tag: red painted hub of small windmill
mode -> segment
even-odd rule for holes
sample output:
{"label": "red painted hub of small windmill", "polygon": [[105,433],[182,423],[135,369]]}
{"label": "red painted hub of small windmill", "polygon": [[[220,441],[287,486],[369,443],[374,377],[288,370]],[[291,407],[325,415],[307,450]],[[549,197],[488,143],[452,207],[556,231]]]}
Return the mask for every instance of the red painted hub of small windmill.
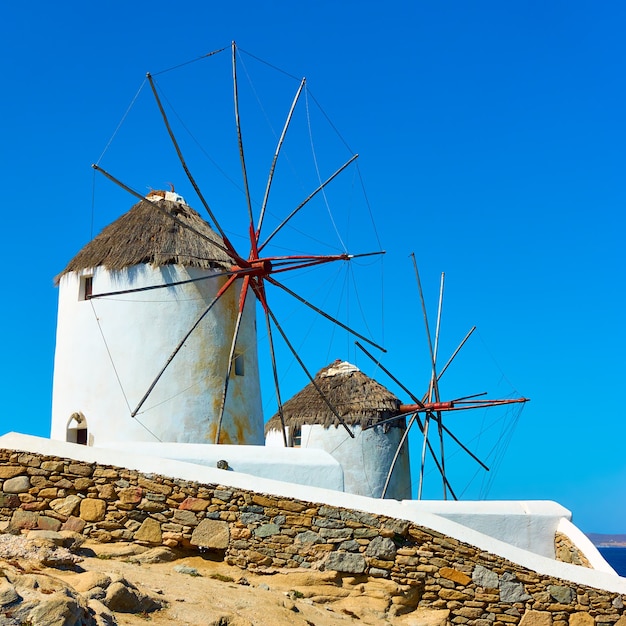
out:
{"label": "red painted hub of small windmill", "polygon": [[266,259],[256,259],[243,266],[239,265],[232,266],[231,270],[238,275],[253,276],[261,277],[270,275],[272,271],[272,264],[270,260]]}

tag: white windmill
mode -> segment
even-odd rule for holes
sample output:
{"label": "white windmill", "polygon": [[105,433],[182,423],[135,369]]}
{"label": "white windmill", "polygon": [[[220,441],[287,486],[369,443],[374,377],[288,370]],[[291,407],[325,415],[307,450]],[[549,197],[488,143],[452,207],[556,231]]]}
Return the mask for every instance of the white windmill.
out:
{"label": "white windmill", "polygon": [[[282,405],[274,346],[276,332],[314,386],[314,380],[270,304],[269,289],[278,290],[368,343],[377,345],[299,295],[281,279],[286,272],[372,255],[287,253],[269,252],[276,238],[313,199],[326,194],[332,182],[358,158],[355,154],[310,190],[267,235],[265,227],[271,201],[271,191],[282,150],[295,110],[306,88],[305,80],[300,81],[271,159],[258,212],[255,217],[240,115],[237,70],[238,47],[231,45],[234,94],[234,116],[244,199],[248,216],[247,249],[241,253],[220,224],[188,166],[165,109],[155,78],[148,74],[147,78],[175,151],[190,184],[211,221],[210,226],[174,191],[140,194],[98,165],[93,166],[140,201],[78,253],[59,277],[59,315],[53,396],[52,438],[85,443],[112,441],[263,444],[263,425],[257,356],[255,307],[259,302],[268,342],[279,413]],[[328,400],[324,402],[350,438],[354,435]]]}
{"label": "white windmill", "polygon": [[[396,465],[404,456],[408,438],[412,427],[417,426],[421,434],[421,448],[419,478],[417,489],[417,499],[422,499],[427,458],[431,459],[442,481],[442,496],[445,501],[450,495],[454,500],[458,499],[447,475],[445,458],[446,458],[444,442],[446,438],[467,454],[485,471],[489,471],[489,467],[463,443],[459,440],[444,422],[444,415],[450,412],[487,408],[515,404],[523,405],[529,400],[523,397],[500,399],[482,399],[486,392],[449,400],[442,400],[438,382],[476,329],[472,327],[442,368],[438,368],[438,352],[444,289],[444,274],[441,275],[438,306],[434,340],[430,330],[423,291],[414,253],[412,259],[421,303],[428,346],[431,371],[427,391],[422,397],[413,392],[361,344],[357,341],[357,346],[408,395],[412,402],[400,406],[397,416],[378,422],[378,426],[398,420],[404,421],[408,416],[409,420],[398,445],[380,497],[385,497],[392,484],[392,479]],[[433,446],[433,435],[431,427],[433,423],[436,429],[435,437],[438,441]]]}

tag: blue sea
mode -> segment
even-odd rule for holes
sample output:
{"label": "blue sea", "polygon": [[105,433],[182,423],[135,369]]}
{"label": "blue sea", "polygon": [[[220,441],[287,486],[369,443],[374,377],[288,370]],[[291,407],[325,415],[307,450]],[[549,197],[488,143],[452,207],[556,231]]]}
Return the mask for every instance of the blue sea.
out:
{"label": "blue sea", "polygon": [[626,547],[599,547],[598,550],[606,560],[620,576],[626,576]]}

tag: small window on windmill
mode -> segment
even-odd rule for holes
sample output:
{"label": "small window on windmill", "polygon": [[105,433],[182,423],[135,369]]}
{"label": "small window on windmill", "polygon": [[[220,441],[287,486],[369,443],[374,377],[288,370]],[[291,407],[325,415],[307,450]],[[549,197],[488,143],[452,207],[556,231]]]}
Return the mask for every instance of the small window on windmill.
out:
{"label": "small window on windmill", "polygon": [[82,412],[75,412],[71,414],[66,427],[66,441],[72,443],[83,445],[89,445],[89,439],[91,435],[89,435],[86,418]]}
{"label": "small window on windmill", "polygon": [[79,300],[88,300],[91,298],[93,290],[93,275],[85,275],[80,278]]}
{"label": "small window on windmill", "polygon": [[292,431],[292,447],[301,447],[301,427],[299,426],[295,426]]}
{"label": "small window on windmill", "polygon": [[233,367],[233,371],[236,376],[244,376],[245,372],[244,359],[244,354],[237,354],[234,356]]}

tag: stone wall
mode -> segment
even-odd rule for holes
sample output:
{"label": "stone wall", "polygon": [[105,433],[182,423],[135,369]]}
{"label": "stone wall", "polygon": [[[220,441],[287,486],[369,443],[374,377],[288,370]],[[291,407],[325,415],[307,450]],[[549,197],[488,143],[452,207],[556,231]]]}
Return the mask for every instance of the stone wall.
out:
{"label": "stone wall", "polygon": [[266,571],[288,568],[317,569],[336,572],[344,584],[360,584],[375,579],[399,585],[404,591],[396,607],[398,613],[412,610],[433,611],[448,623],[478,626],[590,626],[600,624],[626,626],[624,596],[538,574],[467,544],[406,521],[294,499],[288,499],[212,484],[203,484],[37,454],[0,450],[0,519],[10,531],[36,529],[76,531],[101,542],[126,541],[198,551],[211,551],[233,566]]}
{"label": "stone wall", "polygon": [[589,568],[591,567],[590,562],[572,542],[569,537],[558,531],[555,535],[555,551],[556,559],[560,561]]}

